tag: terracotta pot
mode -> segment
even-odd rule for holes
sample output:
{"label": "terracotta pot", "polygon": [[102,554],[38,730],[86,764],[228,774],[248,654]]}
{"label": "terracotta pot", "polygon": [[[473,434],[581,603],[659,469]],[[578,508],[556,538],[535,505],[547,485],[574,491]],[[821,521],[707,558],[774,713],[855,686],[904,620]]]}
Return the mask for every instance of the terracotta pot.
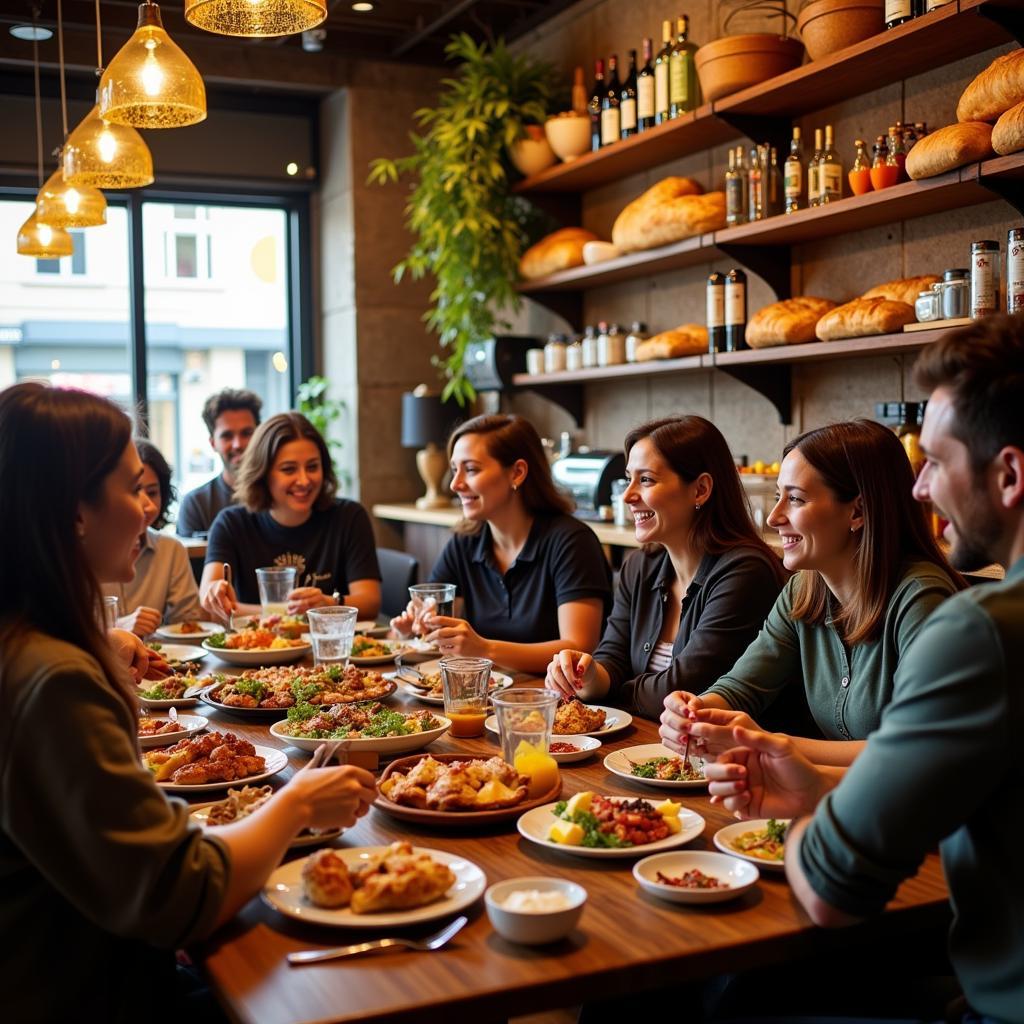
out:
{"label": "terracotta pot", "polygon": [[526,127],[526,136],[516,141],[509,151],[510,158],[513,164],[524,176],[529,177],[539,173],[556,162],[557,158],[546,138],[542,126],[530,125]]}
{"label": "terracotta pot", "polygon": [[761,83],[795,68],[800,64],[805,47],[798,39],[758,33],[727,36],[700,47],[694,55],[704,101],[714,101],[741,90]]}
{"label": "terracotta pot", "polygon": [[818,60],[881,32],[884,26],[884,0],[812,0],[800,11],[797,28],[811,60]]}

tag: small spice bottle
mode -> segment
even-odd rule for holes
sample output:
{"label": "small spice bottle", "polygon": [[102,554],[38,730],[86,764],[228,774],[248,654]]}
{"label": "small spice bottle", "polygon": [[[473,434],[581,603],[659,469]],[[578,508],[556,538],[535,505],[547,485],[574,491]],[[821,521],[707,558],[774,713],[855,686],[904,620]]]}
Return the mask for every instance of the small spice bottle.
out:
{"label": "small spice bottle", "polygon": [[586,326],[581,340],[582,358],[582,364],[583,368],[591,368],[597,366],[597,333],[594,326]]}
{"label": "small spice bottle", "polygon": [[639,344],[648,338],[647,325],[642,322],[636,321],[632,323],[631,328],[625,339],[625,358],[628,363],[636,362],[636,351]]}
{"label": "small spice bottle", "polygon": [[878,135],[873,150],[873,157],[870,175],[872,185],[875,190],[881,190],[897,183],[899,172],[898,166],[887,165],[888,149],[885,136]]}
{"label": "small spice bottle", "polygon": [[562,334],[550,334],[544,349],[544,367],[545,373],[552,373],[566,370],[566,336]]}
{"label": "small spice bottle", "polygon": [[622,364],[626,362],[625,342],[625,335],[617,323],[612,323],[607,331],[598,335],[598,365],[604,367]]}
{"label": "small spice bottle", "polygon": [[866,142],[860,138],[855,141],[856,153],[854,162],[848,174],[848,178],[853,195],[861,195],[872,190],[871,173],[871,163],[866,148]]}
{"label": "small spice bottle", "polygon": [[582,345],[580,341],[576,340],[567,345],[566,350],[566,370],[571,371],[576,371],[583,368],[583,362]]}
{"label": "small spice bottle", "polygon": [[971,252],[971,317],[975,319],[998,312],[1000,308],[1000,295],[999,242],[992,240],[983,240],[972,243]]}
{"label": "small spice bottle", "polygon": [[1024,228],[1015,228],[1008,231],[1007,254],[1006,307],[1008,314],[1024,313]]}

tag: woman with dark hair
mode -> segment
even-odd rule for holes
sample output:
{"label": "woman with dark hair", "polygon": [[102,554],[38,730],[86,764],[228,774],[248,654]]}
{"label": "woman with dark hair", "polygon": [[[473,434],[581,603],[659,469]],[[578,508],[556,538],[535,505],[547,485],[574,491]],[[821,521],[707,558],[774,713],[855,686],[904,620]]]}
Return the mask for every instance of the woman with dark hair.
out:
{"label": "woman with dark hair", "polygon": [[373,775],[353,767],[304,768],[252,816],[208,834],[190,820],[187,804],[166,798],[139,760],[136,704],[129,671],[102,629],[101,582],[130,581],[148,504],[141,485],[143,468],[132,444],[129,419],[109,401],[84,393],[24,382],[0,393],[0,531],[17,541],[0,545],[0,855],[0,932],[16,940],[0,960],[5,1019],[131,1021],[157,997],[162,1017],[185,1019],[175,997],[175,949],[205,937],[228,920],[258,891],[303,827],[350,826],[375,797]]}
{"label": "woman with dark hair", "polygon": [[[290,412],[272,416],[257,429],[237,470],[235,496],[241,504],[221,510],[211,528],[200,589],[203,607],[219,618],[227,619],[233,611],[259,613],[259,598],[255,570],[260,567],[295,566],[297,587],[288,595],[288,612],[295,615],[323,605],[344,604],[358,608],[360,619],[375,619],[380,607],[380,576],[373,533],[368,515],[358,502],[336,497],[337,482],[326,443],[314,426],[300,413]],[[224,564],[231,566],[234,581],[225,578]]]}
{"label": "woman with dark hair", "polygon": [[453,490],[460,499],[464,516],[431,571],[430,581],[456,584],[461,613],[456,616],[429,615],[417,622],[411,609],[391,622],[399,633],[420,632],[445,655],[483,656],[511,669],[539,673],[556,652],[565,648],[592,649],[597,643],[611,597],[610,570],[594,532],[571,515],[573,504],[555,486],[539,435],[528,421],[516,415],[488,415],[469,420],[454,431],[448,445]]}
{"label": "woman with dark hair", "polygon": [[778,480],[779,498],[767,522],[781,533],[785,566],[796,573],[783,590],[756,640],[730,670],[699,696],[687,691],[670,694],[662,718],[661,734],[667,745],[680,750],[690,733],[713,755],[735,745],[732,727],[759,728],[754,721],[789,687],[803,685],[812,716],[824,739],[797,738],[796,747],[815,763],[843,767],[852,763],[892,697],[894,670],[933,609],[965,584],[939,551],[922,508],[912,497],[913,472],[902,445],[892,432],[874,421],[862,419],[807,431],[786,446]]}
{"label": "woman with dark hair", "polygon": [[103,594],[119,597],[117,625],[141,637],[150,634],[162,623],[175,623],[202,618],[199,594],[186,549],[173,537],[158,532],[167,522],[167,509],[176,496],[171,481],[171,469],[155,445],[141,438],[134,443],[143,466],[142,489],[148,500],[145,518],[145,527],[138,540],[138,556],[135,566],[135,577],[129,582],[103,584]]}
{"label": "woman with dark hair", "polygon": [[648,718],[658,719],[668,693],[681,688],[699,693],[726,671],[753,640],[785,581],[781,563],[756,532],[728,444],[716,427],[705,418],[690,415],[655,420],[633,429],[625,439],[629,485],[623,497],[632,510],[636,535],[644,547],[627,558],[620,574],[614,608],[599,646],[592,657],[583,650],[562,650],[547,667],[546,686],[564,695],[593,700],[606,697]]}

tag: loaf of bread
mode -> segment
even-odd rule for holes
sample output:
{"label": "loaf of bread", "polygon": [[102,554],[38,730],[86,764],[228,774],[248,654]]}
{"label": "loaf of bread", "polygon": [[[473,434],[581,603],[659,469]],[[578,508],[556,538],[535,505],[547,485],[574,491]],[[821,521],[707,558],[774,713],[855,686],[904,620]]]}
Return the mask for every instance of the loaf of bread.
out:
{"label": "loaf of bread", "polygon": [[589,266],[618,257],[622,254],[612,243],[603,241],[589,241],[583,244],[582,254],[584,263]]}
{"label": "loaf of bread", "polygon": [[907,303],[894,301],[880,297],[855,299],[826,313],[816,324],[816,337],[823,341],[828,341],[900,331],[904,325],[916,321],[915,308]]}
{"label": "loaf of bread", "polygon": [[636,350],[636,361],[675,358],[706,353],[708,349],[708,332],[704,325],[689,323],[661,333],[639,343]]}
{"label": "loaf of bread", "polygon": [[967,164],[985,159],[992,155],[992,126],[982,121],[968,121],[941,128],[916,142],[906,159],[906,172],[914,180],[935,176]]}
{"label": "loaf of bread", "polygon": [[1018,49],[998,57],[969,84],[960,97],[957,108],[957,119],[962,122],[981,121],[994,121],[1004,112],[1024,100],[1024,49]]}
{"label": "loaf of bread", "polygon": [[718,229],[725,225],[725,201],[723,192],[704,193],[701,186],[690,178],[670,177],[659,182],[626,206],[616,219],[612,232],[612,241],[622,253],[648,249],[678,241],[697,234]]}
{"label": "loaf of bread", "polygon": [[815,327],[820,318],[837,305],[833,300],[806,296],[801,296],[777,302],[761,309],[751,317],[746,327],[745,337],[748,344],[755,349],[781,345],[811,342],[815,340]]}
{"label": "loaf of bread", "polygon": [[913,306],[920,292],[929,291],[933,285],[941,279],[936,275],[922,275],[916,277],[894,280],[871,288],[860,297],[864,299],[882,298],[907,304]]}
{"label": "loaf of bread", "polygon": [[992,134],[992,147],[999,155],[1007,155],[1024,149],[1024,101],[1012,107],[1001,115],[994,126]]}
{"label": "loaf of bread", "polygon": [[582,228],[571,227],[561,229],[550,234],[528,249],[520,259],[520,275],[525,279],[533,279],[583,264],[583,247],[585,243],[597,240],[597,235]]}

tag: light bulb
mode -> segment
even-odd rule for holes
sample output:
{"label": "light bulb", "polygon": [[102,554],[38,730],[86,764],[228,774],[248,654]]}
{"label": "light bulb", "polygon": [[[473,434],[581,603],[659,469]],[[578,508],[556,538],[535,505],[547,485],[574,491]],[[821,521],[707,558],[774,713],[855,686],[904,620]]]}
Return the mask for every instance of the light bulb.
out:
{"label": "light bulb", "polygon": [[53,240],[53,229],[47,224],[43,223],[39,223],[38,236],[39,234],[39,241],[45,246],[50,246]]}
{"label": "light bulb", "polygon": [[64,200],[65,206],[69,214],[74,215],[78,213],[82,200],[82,196],[76,189],[69,187],[65,193]]}
{"label": "light bulb", "polygon": [[104,163],[109,164],[113,161],[118,149],[117,142],[110,130],[106,125],[97,140],[97,146],[101,159]]}
{"label": "light bulb", "polygon": [[164,75],[154,56],[151,52],[145,62],[140,76],[144,90],[148,96],[153,97],[158,96],[164,84]]}

